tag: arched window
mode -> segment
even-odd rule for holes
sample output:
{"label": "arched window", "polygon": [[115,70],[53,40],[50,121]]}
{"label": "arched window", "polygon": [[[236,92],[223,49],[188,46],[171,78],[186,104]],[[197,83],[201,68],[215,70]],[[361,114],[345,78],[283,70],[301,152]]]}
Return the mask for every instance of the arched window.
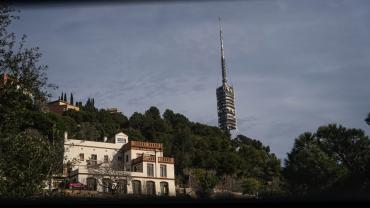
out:
{"label": "arched window", "polygon": [[108,193],[112,192],[112,181],[110,179],[106,178],[102,179],[103,192]]}
{"label": "arched window", "polygon": [[163,196],[168,196],[169,192],[168,183],[166,182],[160,182],[161,194]]}
{"label": "arched window", "polygon": [[127,180],[121,179],[123,180],[119,180],[117,186],[117,191],[120,193],[127,194]]}
{"label": "arched window", "polygon": [[135,180],[133,180],[132,183],[133,194],[136,195],[140,195],[141,193],[141,181]]}
{"label": "arched window", "polygon": [[155,182],[151,181],[147,181],[146,183],[146,187],[147,195],[154,195],[156,194],[155,187]]}
{"label": "arched window", "polygon": [[89,177],[91,178],[87,178],[87,189],[91,191],[96,191],[97,189],[97,180],[95,178]]}

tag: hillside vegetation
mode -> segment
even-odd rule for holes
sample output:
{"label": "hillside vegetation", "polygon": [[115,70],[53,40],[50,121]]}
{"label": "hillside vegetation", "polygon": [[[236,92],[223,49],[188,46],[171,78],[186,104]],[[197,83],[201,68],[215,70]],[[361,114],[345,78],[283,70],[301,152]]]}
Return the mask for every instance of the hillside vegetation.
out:
{"label": "hillside vegetation", "polygon": [[[194,180],[198,180],[203,175],[208,175],[204,180],[214,181],[212,186],[207,189],[211,189],[216,185],[220,188],[239,191],[243,190],[242,184],[244,180],[248,181],[252,180],[256,181],[258,187],[258,191],[263,191],[274,192],[279,191],[279,184],[281,180],[280,169],[280,162],[273,153],[270,153],[270,149],[257,140],[254,140],[242,135],[233,140],[224,132],[217,127],[215,127],[191,121],[185,116],[168,109],[161,115],[160,111],[155,106],[151,107],[144,113],[135,112],[128,118],[121,113],[111,113],[103,109],[98,109],[94,107],[93,103],[90,98],[79,112],[72,110],[64,112],[62,116],[51,113],[42,115],[45,118],[37,118],[41,125],[49,124],[42,129],[50,129],[54,124],[69,132],[69,137],[79,139],[98,141],[103,141],[104,136],[111,138],[117,132],[122,131],[128,135],[130,140],[146,141],[163,143],[164,147],[164,155],[175,157],[175,171],[178,184],[187,186],[189,177],[194,177]],[[239,183],[239,186],[230,184]],[[199,185],[199,189],[205,188]],[[203,183],[199,180],[199,184]],[[206,190],[198,190],[201,192]]]}

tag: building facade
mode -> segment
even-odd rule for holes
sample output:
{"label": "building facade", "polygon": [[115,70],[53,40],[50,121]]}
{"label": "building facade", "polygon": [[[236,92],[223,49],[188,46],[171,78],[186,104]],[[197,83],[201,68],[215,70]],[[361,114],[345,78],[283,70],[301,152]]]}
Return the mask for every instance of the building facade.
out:
{"label": "building facade", "polygon": [[115,135],[114,143],[77,140],[69,139],[65,135],[65,150],[64,163],[67,168],[66,174],[70,181],[85,184],[88,190],[100,192],[119,192],[123,194],[146,195],[176,196],[174,165],[174,158],[163,156],[163,147],[161,143],[156,143],[137,141],[129,141],[128,136],[121,132]]}
{"label": "building facade", "polygon": [[235,108],[235,97],[234,90],[233,86],[228,83],[226,73],[227,72],[226,68],[224,52],[223,43],[223,36],[221,24],[221,19],[220,21],[220,33],[221,53],[221,57],[222,79],[222,85],[216,89],[217,102],[218,118],[219,127],[224,130],[228,132],[230,132],[230,130],[234,130],[237,129],[236,117]]}
{"label": "building facade", "polygon": [[50,102],[47,105],[49,112],[58,113],[56,114],[61,114],[65,111],[69,110],[70,109],[77,111],[81,110],[80,109],[78,106],[74,105],[62,100],[58,100]]}

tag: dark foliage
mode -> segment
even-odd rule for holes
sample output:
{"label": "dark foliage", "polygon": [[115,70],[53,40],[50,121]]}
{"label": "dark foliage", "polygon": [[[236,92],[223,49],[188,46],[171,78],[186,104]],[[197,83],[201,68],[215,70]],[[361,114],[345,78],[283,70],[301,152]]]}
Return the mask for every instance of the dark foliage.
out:
{"label": "dark foliage", "polygon": [[332,193],[352,195],[367,193],[370,191],[369,177],[370,175],[370,140],[361,129],[348,129],[344,127],[333,124],[321,127],[314,133],[303,133],[295,142],[294,147],[288,156],[284,170],[284,175],[289,183],[291,192],[294,194],[308,195],[313,194],[325,194]]}
{"label": "dark foliage", "polygon": [[13,10],[0,2],[0,74],[5,74],[9,77],[5,83],[2,79],[0,85],[0,197],[20,197],[29,196],[40,192],[44,184],[43,182],[61,170],[61,163],[63,155],[63,141],[60,133],[68,128],[71,121],[64,118],[40,112],[38,105],[46,100],[47,79],[45,72],[47,66],[41,66],[37,64],[41,56],[37,47],[33,48],[24,48],[25,39],[25,35],[16,50],[15,33],[7,33],[7,28],[15,16],[13,16]]}

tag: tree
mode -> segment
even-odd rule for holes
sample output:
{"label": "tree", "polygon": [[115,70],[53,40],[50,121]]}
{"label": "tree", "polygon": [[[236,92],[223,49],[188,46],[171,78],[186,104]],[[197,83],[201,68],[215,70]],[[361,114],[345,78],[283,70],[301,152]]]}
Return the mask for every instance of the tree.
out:
{"label": "tree", "polygon": [[153,118],[151,119],[157,120],[161,118],[160,116],[160,112],[158,108],[154,106],[151,106],[145,113],[144,115],[149,118]]}
{"label": "tree", "polygon": [[7,32],[7,28],[15,17],[12,13],[13,9],[10,8],[2,2],[0,6],[0,73],[7,74],[9,78],[9,81],[0,86],[0,177],[0,195],[5,197],[8,196],[29,196],[40,191],[43,186],[46,179],[50,178],[53,173],[59,169],[58,161],[62,155],[63,144],[57,128],[48,133],[36,126],[48,126],[49,119],[44,119],[45,123],[41,123],[35,124],[34,116],[41,118],[41,113],[35,104],[46,99],[48,95],[46,88],[55,86],[47,85],[47,79],[45,71],[48,67],[37,65],[41,55],[37,47],[29,48],[24,47],[26,38],[24,35],[16,50],[15,34]]}
{"label": "tree", "polygon": [[143,117],[142,128],[141,126],[142,133],[147,139],[151,141],[155,141],[158,139],[159,133],[159,132],[163,132],[165,129],[164,121],[161,119],[159,109],[153,106],[146,111]]}
{"label": "tree", "polygon": [[318,142],[313,134],[308,132],[301,135],[296,140],[292,151],[288,155],[286,162],[285,160],[286,165],[284,170],[284,174],[288,181],[289,181],[292,193],[304,195],[316,193],[319,193],[331,186],[344,174],[346,170],[337,166],[336,161],[320,149]]}
{"label": "tree", "polygon": [[178,173],[182,173],[183,169],[191,166],[192,160],[193,145],[191,139],[191,129],[185,126],[182,126],[177,128],[176,129],[172,139],[172,145],[171,155],[174,155],[176,163],[175,170]]}
{"label": "tree", "polygon": [[79,129],[77,134],[77,138],[83,139],[84,140],[88,140],[97,141],[101,136],[100,132],[97,129],[94,125],[88,122],[84,122],[80,124]]}
{"label": "tree", "polygon": [[260,181],[258,179],[254,178],[246,178],[243,183],[242,188],[243,186],[243,194],[249,194],[247,195],[257,196],[258,198],[258,193],[262,191],[262,185]]}
{"label": "tree", "polygon": [[172,110],[166,109],[163,115],[165,121],[169,122],[173,128],[180,124],[187,125],[189,124],[189,120],[183,115],[178,113],[174,113]]}
{"label": "tree", "polygon": [[129,120],[129,123],[130,127],[135,128],[133,129],[141,130],[141,129],[143,125],[144,117],[141,113],[135,112],[131,115],[131,116]]}
{"label": "tree", "polygon": [[362,192],[370,188],[369,180],[370,178],[370,141],[362,129],[348,129],[340,125],[330,124],[331,125],[319,127],[316,133],[317,139],[319,141],[321,149],[337,162],[336,163],[348,170],[347,174],[345,179],[340,182],[343,184],[337,184],[338,188],[342,191],[353,193]]}
{"label": "tree", "polygon": [[369,125],[370,125],[370,112],[365,120],[365,122]]}
{"label": "tree", "polygon": [[45,180],[50,178],[54,172],[60,168],[61,157],[57,157],[63,154],[54,154],[55,151],[61,151],[62,149],[60,145],[50,142],[36,130],[32,129],[28,129],[10,138],[6,142],[2,142],[2,151],[0,163],[0,171],[1,177],[0,181],[1,187],[1,195],[7,197],[25,197],[41,191],[44,185]]}
{"label": "tree", "polygon": [[97,110],[94,105],[94,99],[92,98],[88,98],[88,99],[83,109],[83,110],[93,112],[93,111],[97,111]]}
{"label": "tree", "polygon": [[67,101],[67,97],[65,92],[64,95],[63,99],[66,103]]}
{"label": "tree", "polygon": [[129,123],[128,119],[124,114],[120,113],[113,113],[115,114],[110,114],[113,121],[115,123],[120,127],[118,128],[125,129],[129,127]]}
{"label": "tree", "polygon": [[70,97],[70,104],[73,105],[74,105],[74,103],[73,94],[71,92]]}
{"label": "tree", "polygon": [[236,172],[241,161],[241,159],[237,154],[236,152],[225,152],[225,154],[220,155],[219,159],[218,174],[221,175],[232,175]]}
{"label": "tree", "polygon": [[42,55],[38,51],[38,47],[32,48],[24,48],[25,36],[23,36],[19,45],[18,49],[15,49],[15,33],[7,33],[7,28],[13,19],[16,18],[12,13],[13,10],[3,3],[0,3],[0,74],[7,74],[9,78],[9,81],[0,87],[0,94],[2,99],[0,99],[0,116],[1,114],[0,132],[1,136],[5,136],[4,134],[10,133],[14,135],[24,130],[27,123],[22,117],[24,115],[29,111],[33,111],[37,110],[32,101],[43,99],[48,95],[44,88],[48,86],[45,71],[47,67],[36,65]]}
{"label": "tree", "polygon": [[319,127],[315,134],[307,133],[303,134],[296,140],[293,148],[285,162],[284,174],[288,182],[293,193],[302,193],[303,195],[325,193],[338,193],[352,194],[368,192],[369,187],[370,142],[368,137],[364,135],[363,131],[359,129],[349,129],[333,124]]}
{"label": "tree", "polygon": [[194,169],[190,170],[192,188],[199,197],[205,198],[210,197],[213,192],[213,190],[216,185],[218,181],[218,179],[214,171],[207,170],[203,169]]}
{"label": "tree", "polygon": [[235,150],[239,161],[234,164],[235,169],[235,173],[238,177],[240,182],[244,183],[244,179],[251,178],[257,179],[260,183],[260,188],[259,195],[269,195],[279,193],[282,191],[280,188],[282,184],[281,183],[283,180],[281,174],[281,169],[280,162],[272,152],[271,154],[268,146],[264,146],[260,141],[253,139],[247,137],[243,135],[238,135],[232,142],[231,148]]}

